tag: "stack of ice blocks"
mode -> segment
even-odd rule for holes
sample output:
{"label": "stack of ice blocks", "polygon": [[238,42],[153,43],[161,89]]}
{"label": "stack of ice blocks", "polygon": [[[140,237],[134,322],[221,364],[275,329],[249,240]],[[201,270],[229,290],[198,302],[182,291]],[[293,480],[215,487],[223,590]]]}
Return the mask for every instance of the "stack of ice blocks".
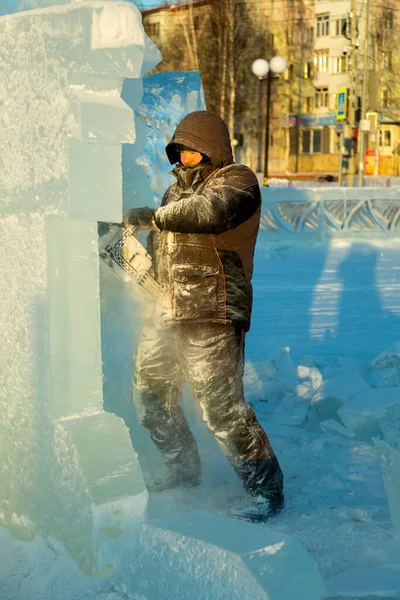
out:
{"label": "stack of ice blocks", "polygon": [[[0,269],[3,286],[0,302],[1,323],[0,409],[0,523],[22,539],[52,535],[62,542],[87,572],[98,573],[104,566],[99,558],[105,541],[137,528],[145,515],[147,495],[126,427],[120,418],[103,410],[97,221],[122,221],[122,143],[136,144],[136,129],[133,111],[119,98],[125,76],[137,80],[159,60],[159,53],[144,34],[140,13],[133,4],[96,1],[51,7],[0,17],[0,34],[2,41],[2,70],[0,76],[0,230],[3,254]],[[137,105],[142,98],[138,84]]]}

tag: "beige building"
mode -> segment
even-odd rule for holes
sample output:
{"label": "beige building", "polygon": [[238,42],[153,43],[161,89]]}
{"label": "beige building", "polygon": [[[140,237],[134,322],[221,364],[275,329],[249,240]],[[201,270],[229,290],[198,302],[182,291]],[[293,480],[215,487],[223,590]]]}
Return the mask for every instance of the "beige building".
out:
{"label": "beige building", "polygon": [[[357,95],[362,96],[362,80],[364,71],[366,30],[366,0],[357,0],[358,43],[356,65],[351,66],[350,16],[351,0],[260,0],[257,4],[257,19],[267,32],[267,50],[264,55],[253,57],[271,59],[275,54],[286,57],[290,66],[285,74],[273,80],[272,88],[269,174],[334,174],[338,172],[339,158],[339,137],[336,131],[336,107],[338,90],[349,89],[351,78],[354,74]],[[396,38],[400,16],[395,0],[385,0],[384,5],[376,0],[371,0],[369,68],[369,78],[377,74],[381,91],[378,104],[371,100],[368,107],[379,111],[378,131],[369,133],[368,148],[376,150],[375,173],[399,175],[399,160],[400,138],[400,47]],[[142,11],[145,30],[162,51],[178,23],[186,35],[188,52],[176,54],[175,59],[169,55],[169,68],[176,70],[199,68],[199,59],[196,42],[208,26],[208,16],[215,0],[199,0],[194,2],[180,2]],[[246,135],[246,124],[236,123],[236,131],[245,133],[240,159],[255,170],[264,162],[259,152],[265,145],[265,117],[266,113],[265,82],[260,83],[260,102],[255,98],[254,107],[259,116],[258,141],[257,132],[252,136]]]}

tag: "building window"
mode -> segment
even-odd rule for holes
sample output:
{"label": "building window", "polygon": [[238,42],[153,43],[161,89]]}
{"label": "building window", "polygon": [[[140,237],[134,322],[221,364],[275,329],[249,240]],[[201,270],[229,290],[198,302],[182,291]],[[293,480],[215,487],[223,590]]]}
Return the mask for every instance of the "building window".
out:
{"label": "building window", "polygon": [[150,38],[155,38],[159,37],[160,33],[160,22],[154,22],[152,23],[148,23],[146,26],[146,32]]}
{"label": "building window", "polygon": [[324,88],[316,88],[314,97],[315,103],[315,108],[329,107],[329,92],[327,87],[322,87]]}
{"label": "building window", "polygon": [[312,147],[313,149],[313,153],[321,153],[322,151],[322,130],[313,130],[313,134],[312,139],[313,137],[313,143]]}
{"label": "building window", "polygon": [[347,23],[347,19],[345,18],[339,18],[341,19],[336,19],[333,27],[332,28],[332,36],[336,36],[339,37],[343,36],[346,31]]}
{"label": "building window", "polygon": [[384,107],[386,107],[390,106],[390,94],[388,89],[382,89],[381,92],[381,102]]}
{"label": "building window", "polygon": [[328,72],[329,52],[328,50],[322,50],[316,52],[314,57],[314,61],[315,71],[319,73],[324,73]]}
{"label": "building window", "polygon": [[309,79],[313,78],[314,74],[314,66],[312,62],[305,62],[303,65],[303,75],[304,79]]}
{"label": "building window", "polygon": [[317,37],[329,36],[329,22],[330,18],[328,13],[327,15],[321,15],[317,17],[316,34]]}
{"label": "building window", "polygon": [[348,71],[349,60],[348,56],[340,56],[338,57],[332,57],[331,60],[331,72],[332,74],[343,73]]}
{"label": "building window", "polygon": [[311,130],[304,130],[302,133],[302,152],[305,153],[311,153]]}
{"label": "building window", "polygon": [[303,129],[302,132],[302,145],[301,143],[302,152],[306,154],[313,154],[322,152],[322,129]]}
{"label": "building window", "polygon": [[305,101],[305,105],[306,113],[310,113],[312,112],[314,108],[313,97],[306,97]]}
{"label": "building window", "polygon": [[385,129],[380,131],[380,141],[379,143],[381,147],[391,147],[392,145],[392,134],[391,130]]}
{"label": "building window", "polygon": [[307,28],[306,39],[307,37],[307,43],[312,43],[314,40],[314,27],[311,27]]}

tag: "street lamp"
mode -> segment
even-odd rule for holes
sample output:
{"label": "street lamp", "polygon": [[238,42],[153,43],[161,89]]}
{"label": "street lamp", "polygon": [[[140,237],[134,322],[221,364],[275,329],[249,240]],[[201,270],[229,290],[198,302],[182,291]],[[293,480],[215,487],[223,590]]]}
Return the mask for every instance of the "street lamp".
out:
{"label": "street lamp", "polygon": [[[259,110],[261,115],[261,85],[263,80],[267,80],[267,107],[266,122],[265,143],[264,166],[264,178],[263,185],[268,187],[268,173],[270,130],[271,106],[271,89],[273,76],[282,74],[286,69],[288,64],[286,58],[279,56],[274,56],[269,62],[266,60],[261,58],[254,61],[252,65],[252,71],[258,78],[260,82]],[[261,134],[260,132],[258,159],[258,171],[261,171]]]}

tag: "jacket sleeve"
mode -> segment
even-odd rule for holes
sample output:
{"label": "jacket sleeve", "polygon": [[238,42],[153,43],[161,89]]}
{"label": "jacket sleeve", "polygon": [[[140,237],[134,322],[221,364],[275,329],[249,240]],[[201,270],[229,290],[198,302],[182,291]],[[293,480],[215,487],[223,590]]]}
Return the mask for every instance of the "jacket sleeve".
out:
{"label": "jacket sleeve", "polygon": [[193,195],[159,208],[154,213],[154,221],[159,229],[179,233],[191,234],[189,233],[219,234],[236,227],[250,218],[259,208],[261,201],[261,196],[258,184],[254,174],[248,169],[236,167],[236,172],[232,169],[223,174],[219,174],[206,185],[202,193]]}

